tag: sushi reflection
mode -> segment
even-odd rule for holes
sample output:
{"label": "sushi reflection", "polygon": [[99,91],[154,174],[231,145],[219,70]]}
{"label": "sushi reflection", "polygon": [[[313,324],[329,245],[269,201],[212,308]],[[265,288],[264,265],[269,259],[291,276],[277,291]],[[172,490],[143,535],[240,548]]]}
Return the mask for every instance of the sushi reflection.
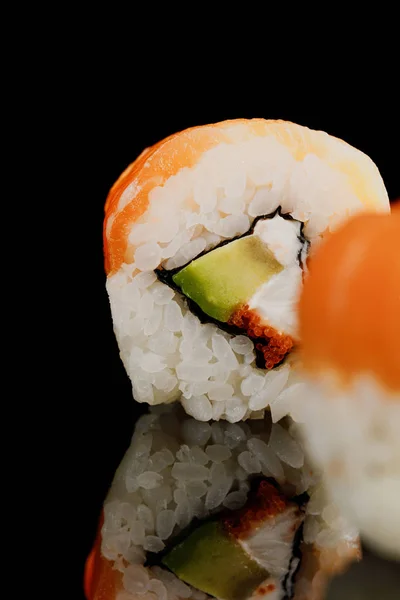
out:
{"label": "sushi reflection", "polygon": [[252,598],[311,600],[317,598],[331,576],[360,556],[357,534],[330,503],[324,490],[319,472],[311,469],[298,436],[297,425],[289,418],[274,424],[270,417],[239,424],[230,424],[224,421],[203,423],[188,417],[178,403],[156,407],[139,419],[129,448],[116,474],[104,507],[104,522],[87,570],[88,600],[98,600],[108,590],[106,600],[119,598],[140,600],[142,594],[152,593],[161,598],[191,598],[202,600],[212,597],[228,600],[245,600]]}

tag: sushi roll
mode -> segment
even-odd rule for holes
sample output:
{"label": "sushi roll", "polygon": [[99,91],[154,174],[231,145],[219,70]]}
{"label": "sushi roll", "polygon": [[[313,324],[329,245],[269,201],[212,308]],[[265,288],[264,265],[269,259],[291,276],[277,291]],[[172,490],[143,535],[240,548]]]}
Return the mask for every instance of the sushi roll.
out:
{"label": "sushi roll", "polygon": [[118,469],[106,500],[98,538],[86,565],[85,584],[87,600],[205,600],[215,598],[221,600],[289,600],[316,600],[321,598],[327,580],[360,556],[357,531],[348,525],[327,497],[318,471],[310,466],[299,438],[296,424],[289,418],[273,424],[269,412],[264,419],[233,424],[223,421],[200,422],[188,416],[178,402],[154,407],[138,420],[129,449]]}
{"label": "sushi roll", "polygon": [[299,306],[300,329],[304,367],[304,392],[308,397],[304,421],[304,439],[316,465],[323,470],[325,482],[331,496],[352,524],[359,529],[366,543],[385,555],[400,560],[400,267],[400,207],[395,207],[390,215],[365,214],[354,217],[323,243],[310,261],[309,274],[305,282]]}
{"label": "sushi roll", "polygon": [[389,203],[385,187],[376,166],[367,156],[339,139],[289,122],[239,119],[191,129],[175,134],[146,150],[125,171],[110,190],[105,206],[104,247],[108,291],[114,328],[122,360],[131,381],[135,400],[152,405],[180,401],[188,414],[201,421],[224,419],[233,423],[252,417],[262,417],[265,409],[280,397],[280,413],[283,406],[290,406],[296,367],[298,329],[296,307],[309,256],[324,236],[352,214],[362,211],[388,212]]}

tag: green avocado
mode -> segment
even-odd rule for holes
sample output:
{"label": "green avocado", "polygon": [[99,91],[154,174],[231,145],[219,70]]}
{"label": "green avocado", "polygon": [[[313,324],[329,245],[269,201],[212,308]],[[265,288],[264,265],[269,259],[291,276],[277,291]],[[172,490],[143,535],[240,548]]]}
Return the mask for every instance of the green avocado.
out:
{"label": "green avocado", "polygon": [[244,550],[240,544],[224,530],[222,524],[218,522],[211,521],[201,525],[182,542],[173,547],[162,559],[162,563],[184,582],[216,598],[227,600],[246,600],[262,582],[269,577],[269,573],[255,562]]}
{"label": "green avocado", "polygon": [[266,282],[274,275],[280,272],[283,268],[265,244],[255,235],[249,235],[233,241],[207,253],[191,262],[172,277],[174,282],[188,298],[192,299],[207,315],[221,322],[227,322],[236,309],[248,302],[260,286]]}

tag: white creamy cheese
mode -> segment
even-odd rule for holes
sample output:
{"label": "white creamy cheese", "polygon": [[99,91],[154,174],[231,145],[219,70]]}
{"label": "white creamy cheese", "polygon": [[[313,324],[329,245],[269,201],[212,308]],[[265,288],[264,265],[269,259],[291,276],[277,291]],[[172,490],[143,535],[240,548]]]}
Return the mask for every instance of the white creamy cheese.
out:
{"label": "white creamy cheese", "polygon": [[249,308],[256,311],[264,322],[275,328],[279,332],[290,335],[295,335],[297,330],[297,304],[302,282],[302,270],[299,264],[298,258],[303,246],[299,238],[301,226],[300,221],[285,219],[277,214],[273,218],[261,220],[256,224],[254,231],[267,246],[284,268],[281,272],[271,277],[266,283],[261,286],[249,301]]}
{"label": "white creamy cheese", "polygon": [[272,218],[264,219],[258,221],[254,229],[254,234],[260,237],[260,238],[273,253],[280,264],[285,267],[296,263],[299,253],[302,249],[302,243],[300,239],[301,222],[295,220],[282,218],[278,213]]}

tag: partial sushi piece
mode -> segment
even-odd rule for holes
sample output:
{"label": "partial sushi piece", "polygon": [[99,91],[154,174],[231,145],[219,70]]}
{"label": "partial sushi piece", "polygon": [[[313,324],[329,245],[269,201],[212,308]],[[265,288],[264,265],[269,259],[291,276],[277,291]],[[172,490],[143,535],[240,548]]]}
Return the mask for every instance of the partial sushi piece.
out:
{"label": "partial sushi piece", "polygon": [[223,419],[238,422],[264,410],[291,385],[290,373],[296,370],[298,329],[296,308],[308,257],[324,235],[353,213],[367,210],[381,212],[390,210],[387,194],[378,170],[369,158],[344,142],[321,132],[283,121],[247,120],[239,119],[191,129],[176,134],[145,151],[121,176],[110,191],[105,207],[104,244],[107,285],[114,328],[123,362],[131,380],[135,400],[153,405],[179,400],[190,415],[202,421]]}
{"label": "partial sushi piece", "polygon": [[[104,507],[104,517],[99,536],[86,568],[86,592],[88,600],[161,600],[192,599],[246,600],[266,597],[270,600],[297,599],[318,600],[323,589],[315,584],[315,579],[326,581],[335,566],[342,568],[360,557],[357,532],[348,526],[336,508],[328,504],[318,471],[311,470],[298,438],[297,427],[289,418],[275,425],[270,418],[229,425],[226,421],[203,423],[187,416],[178,402],[168,406],[155,407],[138,421],[131,444],[117,472]],[[328,567],[323,561],[328,554],[333,562]]]}
{"label": "partial sushi piece", "polygon": [[366,542],[382,553],[400,559],[400,267],[400,211],[397,206],[390,215],[367,214],[353,217],[322,244],[311,260],[309,275],[305,283],[299,306],[300,331],[305,372],[304,393],[309,397],[303,421],[305,442],[315,463],[322,469],[328,490],[347,518],[359,529]]}

